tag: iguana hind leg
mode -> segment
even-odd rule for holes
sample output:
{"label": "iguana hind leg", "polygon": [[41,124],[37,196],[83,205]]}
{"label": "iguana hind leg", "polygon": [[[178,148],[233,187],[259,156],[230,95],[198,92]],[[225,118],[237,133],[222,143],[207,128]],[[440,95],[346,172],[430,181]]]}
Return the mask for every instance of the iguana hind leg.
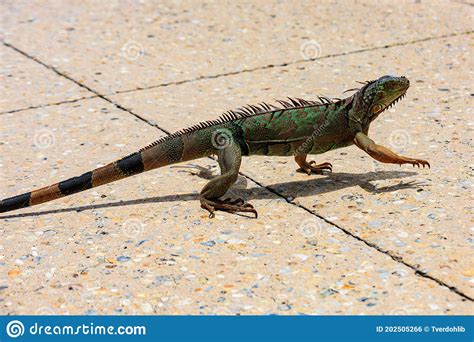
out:
{"label": "iguana hind leg", "polygon": [[298,164],[300,168],[296,170],[299,172],[304,172],[310,175],[311,173],[322,174],[324,170],[331,172],[332,172],[332,164],[325,162],[317,165],[315,161],[306,161],[307,154],[302,154],[300,155],[295,155],[295,160],[297,164]]}
{"label": "iguana hind leg", "polygon": [[225,194],[235,182],[238,177],[238,173],[241,163],[241,152],[240,147],[236,144],[233,143],[217,152],[218,160],[221,170],[221,175],[208,182],[202,190],[200,194],[201,207],[209,211],[209,217],[212,218],[215,216],[214,212],[219,210],[231,213],[242,212],[246,212],[253,213],[256,217],[258,216],[257,212],[252,205],[240,198],[232,200],[229,198],[222,200],[219,198],[225,195]]}

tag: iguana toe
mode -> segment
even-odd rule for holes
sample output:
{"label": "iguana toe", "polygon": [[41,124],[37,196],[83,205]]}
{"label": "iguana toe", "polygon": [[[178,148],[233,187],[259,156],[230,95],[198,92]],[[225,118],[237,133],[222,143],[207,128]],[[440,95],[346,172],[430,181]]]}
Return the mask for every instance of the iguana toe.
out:
{"label": "iguana toe", "polygon": [[254,214],[256,219],[258,217],[258,213],[251,204],[244,201],[243,199],[239,198],[232,200],[229,198],[222,200],[210,200],[201,198],[201,208],[206,209],[209,213],[209,218],[215,218],[215,211],[222,211],[230,213],[245,212]]}
{"label": "iguana toe", "polygon": [[322,163],[317,165],[315,161],[309,161],[302,165],[301,166],[297,171],[300,172],[304,172],[311,176],[312,173],[317,174],[324,174],[323,170],[324,171],[327,171],[332,172],[332,164],[327,162]]}
{"label": "iguana toe", "polygon": [[416,165],[419,169],[421,165],[424,168],[426,165],[429,169],[430,167],[430,163],[428,161],[420,159],[413,159],[409,158],[405,163],[411,164],[414,168]]}

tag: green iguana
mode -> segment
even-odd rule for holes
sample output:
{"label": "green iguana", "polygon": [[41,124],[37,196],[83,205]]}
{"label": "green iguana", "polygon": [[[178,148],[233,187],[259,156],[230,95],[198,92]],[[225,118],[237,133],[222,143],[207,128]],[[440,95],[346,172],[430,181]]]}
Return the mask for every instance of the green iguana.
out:
{"label": "green iguana", "polygon": [[278,101],[279,106],[262,103],[258,105],[249,105],[234,111],[228,111],[216,120],[205,121],[162,138],[140,150],[119,160],[76,177],[30,192],[0,201],[0,213],[47,202],[163,166],[210,156],[217,155],[221,174],[207,183],[200,193],[200,205],[213,217],[216,209],[232,213],[243,212],[253,213],[257,218],[257,212],[252,205],[241,199],[221,199],[237,179],[242,156],[262,155],[269,156],[293,156],[301,172],[321,174],[325,171],[332,171],[332,165],[327,162],[320,164],[306,160],[308,154],[319,154],[335,149],[349,146],[354,144],[375,159],[383,163],[410,164],[420,166],[431,166],[427,161],[398,155],[385,147],[378,145],[367,136],[370,124],[381,113],[403,97],[409,87],[409,80],[404,77],[384,76],[376,80],[364,82],[360,89],[350,89],[354,94],[348,98],[331,100],[322,96],[316,101],[309,101],[298,98]]}

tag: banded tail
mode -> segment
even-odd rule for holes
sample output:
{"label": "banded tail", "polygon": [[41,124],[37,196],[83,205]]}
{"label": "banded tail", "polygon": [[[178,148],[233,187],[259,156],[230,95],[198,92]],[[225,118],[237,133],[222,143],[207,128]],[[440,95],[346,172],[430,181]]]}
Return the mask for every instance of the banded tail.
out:
{"label": "banded tail", "polygon": [[139,151],[104,166],[80,175],[46,187],[9,198],[0,201],[0,213],[11,211],[47,202],[93,188],[138,174],[146,171],[184,161],[187,161],[208,156],[212,154],[212,146],[209,140],[209,146],[200,146],[200,148],[196,148],[196,138],[192,135],[187,135],[182,132],[177,133],[163,138],[144,148]]}

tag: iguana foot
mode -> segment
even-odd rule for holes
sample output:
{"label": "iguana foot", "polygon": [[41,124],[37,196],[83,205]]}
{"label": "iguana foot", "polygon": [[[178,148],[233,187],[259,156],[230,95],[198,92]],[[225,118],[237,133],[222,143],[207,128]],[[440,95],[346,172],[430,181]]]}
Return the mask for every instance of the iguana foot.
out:
{"label": "iguana foot", "polygon": [[429,166],[427,167],[430,168],[430,164],[428,161],[420,159],[408,158],[407,157],[405,161],[402,162],[405,164],[411,164],[414,168],[416,165],[419,169],[421,165],[424,169],[425,166]]}
{"label": "iguana foot", "polygon": [[300,168],[296,171],[307,173],[309,176],[313,173],[317,174],[321,174],[325,173],[323,171],[325,170],[331,172],[332,172],[332,164],[327,162],[322,163],[317,165],[315,161],[311,161],[307,162],[306,161],[298,166],[300,166]]}
{"label": "iguana foot", "polygon": [[242,198],[238,198],[233,200],[229,198],[222,200],[209,200],[201,197],[201,208],[206,209],[209,213],[209,218],[215,218],[215,211],[224,211],[229,213],[246,212],[255,214],[255,218],[258,218],[258,213],[250,203],[245,202]]}

